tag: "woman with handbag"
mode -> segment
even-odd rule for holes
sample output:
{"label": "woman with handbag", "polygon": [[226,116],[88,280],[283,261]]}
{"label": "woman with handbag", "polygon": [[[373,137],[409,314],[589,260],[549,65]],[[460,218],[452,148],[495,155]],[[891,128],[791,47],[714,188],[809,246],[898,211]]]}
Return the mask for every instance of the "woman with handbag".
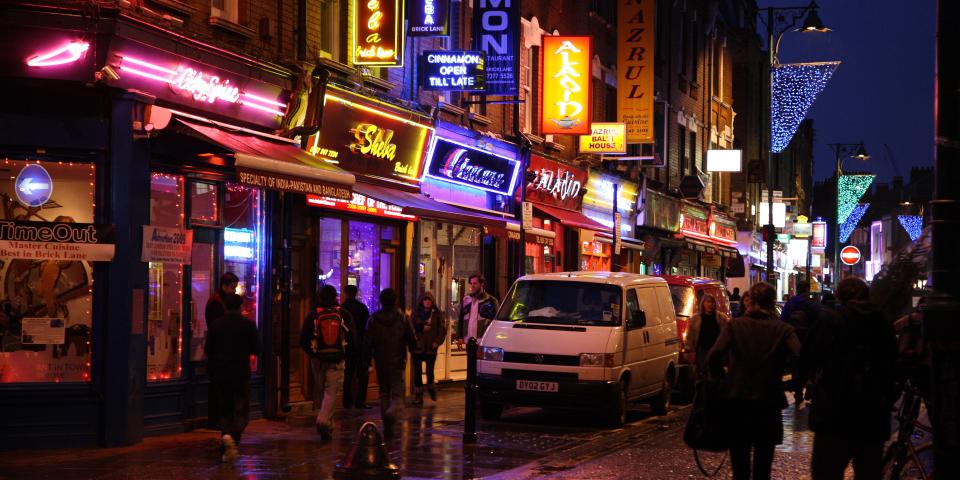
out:
{"label": "woman with handbag", "polygon": [[[765,480],[770,478],[775,447],[783,441],[783,431],[781,410],[788,405],[782,385],[782,373],[788,360],[799,356],[801,345],[791,325],[778,321],[775,312],[776,289],[767,283],[757,283],[750,290],[751,308],[744,316],[731,320],[723,329],[706,359],[712,369],[718,370],[726,358],[729,366],[723,384],[723,394],[730,424],[729,450],[734,480]],[[753,455],[751,476],[751,450]]]}

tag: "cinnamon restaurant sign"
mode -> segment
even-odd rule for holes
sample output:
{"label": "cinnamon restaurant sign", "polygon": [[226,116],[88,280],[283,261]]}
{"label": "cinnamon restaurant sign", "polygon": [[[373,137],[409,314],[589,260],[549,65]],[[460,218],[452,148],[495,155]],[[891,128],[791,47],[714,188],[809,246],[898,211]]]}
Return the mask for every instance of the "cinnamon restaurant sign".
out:
{"label": "cinnamon restaurant sign", "polygon": [[343,90],[328,86],[323,109],[323,129],[308,143],[312,154],[349,171],[413,184],[419,181],[421,164],[425,149],[433,132],[433,127],[415,120],[416,114],[381,104],[377,101]]}
{"label": "cinnamon restaurant sign", "polygon": [[503,195],[511,195],[521,165],[517,160],[488,151],[483,151],[452,140],[437,137],[428,164],[424,169],[424,176],[444,181]]}
{"label": "cinnamon restaurant sign", "polygon": [[526,184],[526,199],[529,201],[570,210],[580,210],[581,201],[588,175],[586,170],[568,165],[537,155],[530,155],[530,166],[528,172],[532,174],[532,180]]}

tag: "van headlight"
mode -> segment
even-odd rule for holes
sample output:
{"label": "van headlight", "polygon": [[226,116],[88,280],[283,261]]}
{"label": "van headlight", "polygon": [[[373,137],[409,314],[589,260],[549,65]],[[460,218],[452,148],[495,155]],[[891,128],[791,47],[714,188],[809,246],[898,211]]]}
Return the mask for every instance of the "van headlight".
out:
{"label": "van headlight", "polygon": [[502,362],[503,360],[504,352],[502,348],[492,347],[481,347],[481,360]]}
{"label": "van headlight", "polygon": [[614,354],[610,353],[580,353],[580,366],[589,367],[614,367]]}

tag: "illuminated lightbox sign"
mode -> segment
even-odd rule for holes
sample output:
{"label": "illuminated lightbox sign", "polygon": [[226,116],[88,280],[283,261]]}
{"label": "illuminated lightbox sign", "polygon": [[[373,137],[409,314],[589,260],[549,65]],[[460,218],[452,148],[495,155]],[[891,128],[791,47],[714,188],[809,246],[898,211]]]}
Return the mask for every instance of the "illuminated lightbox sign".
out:
{"label": "illuminated lightbox sign", "polygon": [[437,138],[430,157],[429,163],[425,168],[425,176],[445,181],[504,195],[510,195],[521,165],[516,160],[489,152],[482,151],[447,139]]}
{"label": "illuminated lightbox sign", "polygon": [[541,64],[540,115],[541,133],[546,134],[590,134],[591,109],[590,105],[591,75],[591,37],[569,37],[544,35],[542,39],[543,60]]}
{"label": "illuminated lightbox sign", "polygon": [[421,57],[421,85],[424,90],[447,91],[485,91],[486,85],[485,53],[478,51],[425,51]]}
{"label": "illuminated lightbox sign", "polygon": [[820,221],[811,222],[812,229],[811,248],[816,249],[826,249],[827,227],[826,222]]}
{"label": "illuminated lightbox sign", "polygon": [[388,203],[354,192],[352,200],[349,201],[331,197],[326,197],[314,195],[307,195],[307,204],[312,206],[328,208],[343,211],[383,217],[415,221],[419,218],[415,215],[404,213],[402,207]]}
{"label": "illuminated lightbox sign", "polygon": [[430,126],[410,120],[413,114],[390,108],[377,108],[378,101],[333,87],[327,87],[323,113],[323,127],[309,144],[311,153],[352,172],[411,183],[419,183],[421,172],[420,167],[433,130]]}
{"label": "illuminated lightbox sign", "polygon": [[180,56],[158,50],[148,49],[138,44],[117,39],[113,44],[108,64],[115,72],[115,77],[105,77],[111,86],[144,91],[166,101],[198,109],[210,110],[263,126],[277,127],[288,106],[284,101],[284,93],[281,87],[220,70]]}
{"label": "illuminated lightbox sign", "polygon": [[253,231],[248,229],[244,229],[224,228],[224,241],[223,254],[226,259],[243,260],[245,261],[254,259],[256,251],[255,246],[255,235]]}
{"label": "illuminated lightbox sign", "polygon": [[581,153],[622,154],[626,153],[626,123],[591,123],[589,134],[580,136],[579,149]]}
{"label": "illuminated lightbox sign", "polygon": [[707,160],[706,171],[711,172],[740,172],[742,169],[742,150],[718,150],[710,149],[707,153]]}
{"label": "illuminated lightbox sign", "polygon": [[554,206],[570,210],[580,210],[584,189],[588,179],[588,172],[584,169],[565,164],[534,154],[529,159],[528,179],[532,176],[532,180],[526,184],[526,199],[532,202]]}
{"label": "illuminated lightbox sign", "polygon": [[355,0],[354,9],[354,43],[353,60],[355,65],[365,65],[385,67],[401,67],[403,60],[403,42],[404,38],[401,0]]}
{"label": "illuminated lightbox sign", "polygon": [[407,22],[408,24],[407,35],[411,37],[421,37],[444,36],[449,35],[450,0],[409,0],[407,4]]}
{"label": "illuminated lightbox sign", "polygon": [[475,0],[473,4],[473,49],[485,52],[487,56],[487,95],[515,96],[519,94],[519,58],[521,17],[520,8],[520,0]]}

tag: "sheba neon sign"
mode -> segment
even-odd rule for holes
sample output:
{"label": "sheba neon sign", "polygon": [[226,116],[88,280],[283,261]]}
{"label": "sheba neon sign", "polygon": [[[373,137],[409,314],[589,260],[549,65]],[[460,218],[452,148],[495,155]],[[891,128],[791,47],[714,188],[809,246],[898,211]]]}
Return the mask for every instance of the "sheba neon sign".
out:
{"label": "sheba neon sign", "polygon": [[179,66],[175,68],[170,68],[137,58],[121,54],[122,63],[119,68],[121,72],[126,73],[167,84],[172,91],[189,97],[196,101],[211,104],[220,101],[239,105],[279,116],[284,115],[286,104],[273,100],[241,91],[239,87],[227,79],[222,79],[217,75],[207,73],[191,67]]}
{"label": "sheba neon sign", "polygon": [[384,129],[374,124],[368,123],[359,123],[353,131],[355,140],[349,147],[352,152],[367,155],[386,160],[393,161],[396,156],[397,145],[393,144],[392,141],[394,134],[393,130]]}

